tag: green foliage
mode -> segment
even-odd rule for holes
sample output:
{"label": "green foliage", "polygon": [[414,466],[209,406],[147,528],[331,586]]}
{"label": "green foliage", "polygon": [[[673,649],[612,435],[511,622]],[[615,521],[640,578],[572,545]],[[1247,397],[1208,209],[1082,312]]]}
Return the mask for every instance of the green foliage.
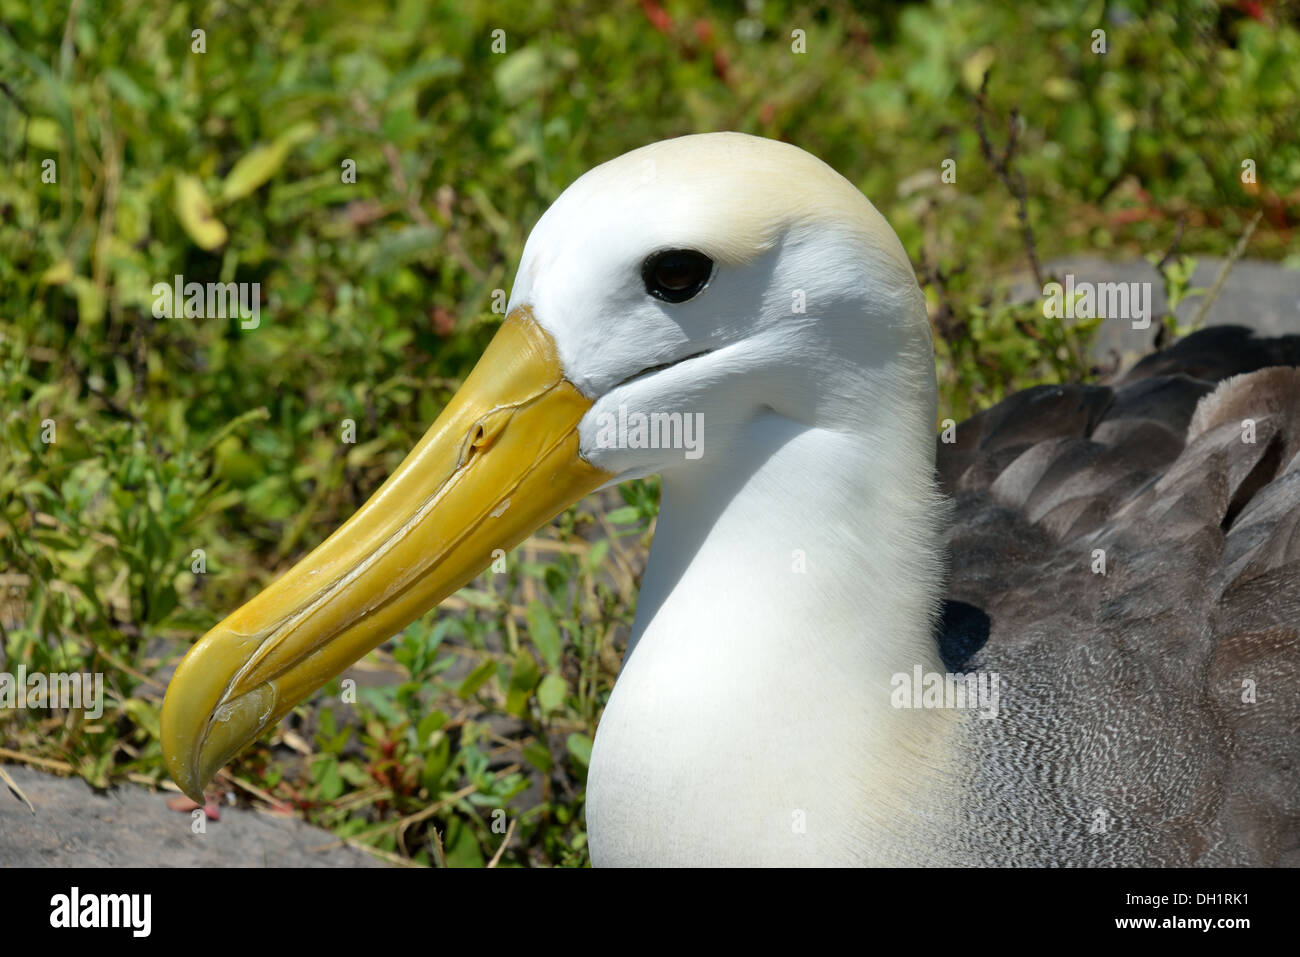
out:
{"label": "green foliage", "polygon": [[[1300,201],[1300,39],[1292,7],[1275,4],[1262,20],[1215,3],[891,3],[865,14],[846,4],[765,3],[744,15],[733,5],[400,1],[387,5],[0,1],[0,594],[5,668],[104,671],[109,695],[104,715],[0,713],[5,745],[105,784],[123,778],[162,782],[157,713],[167,669],[199,634],[335,528],[377,487],[443,406],[495,330],[494,291],[507,289],[529,228],[564,187],[590,166],[647,142],[696,130],[738,129],[793,141],[822,157],[870,195],[920,265],[935,319],[943,417],[961,418],[1017,387],[1088,376],[1087,325],[1065,328],[1007,296],[1002,278],[1025,263],[1016,201],[982,157],[972,101],[986,70],[993,133],[1016,107],[1022,120],[1014,157],[1040,259],[1085,247],[1134,256],[1168,248],[1180,216],[1188,253],[1224,253],[1256,209],[1266,212],[1251,253],[1281,256]],[[502,865],[586,863],[582,795],[593,735],[628,632],[659,485],[652,480],[620,488],[622,500],[574,510],[350,673],[360,688],[331,687],[235,763],[223,786],[289,807],[380,853],[427,863],[482,865],[514,828]],[[196,282],[259,282],[261,323],[154,314],[155,286],[179,275]],[[1173,296],[1190,294],[1182,261],[1170,260],[1165,279]],[[1242,182],[1242,160],[1257,163],[1257,183]],[[1107,52],[1091,52],[1096,27],[1106,29]]]}
{"label": "green foliage", "polygon": [[1190,296],[1201,296],[1207,291],[1203,288],[1191,286],[1191,280],[1196,268],[1196,258],[1186,255],[1163,259],[1152,253],[1147,259],[1159,270],[1167,306],[1166,314],[1161,319],[1169,340],[1173,341],[1190,331],[1180,327],[1175,316],[1175,312],[1181,303]]}

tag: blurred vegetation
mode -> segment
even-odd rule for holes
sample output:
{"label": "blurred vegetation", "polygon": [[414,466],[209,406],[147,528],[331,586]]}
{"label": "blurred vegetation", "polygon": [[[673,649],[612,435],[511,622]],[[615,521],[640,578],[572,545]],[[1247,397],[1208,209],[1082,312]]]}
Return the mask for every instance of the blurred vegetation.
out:
{"label": "blurred vegetation", "polygon": [[[789,140],[817,154],[860,186],[894,225],[918,268],[934,311],[943,416],[959,419],[1026,384],[1088,377],[1087,328],[1064,329],[1005,296],[1007,275],[1080,249],[1164,259],[1170,289],[1186,290],[1186,261],[1165,252],[1225,254],[1259,213],[1248,254],[1300,263],[1291,242],[1300,212],[1300,32],[1294,3],[954,2],[855,4],[618,2],[179,3],[0,0],[0,549],[4,670],[105,671],[109,697],[102,719],[60,711],[0,713],[1,760],[27,760],[104,786],[122,778],[162,785],[157,716],[166,673],[195,638],[330,532],[384,479],[439,411],[494,331],[493,290],[507,289],[529,228],[566,185],[590,166],[644,143],[697,130],[736,129]],[[624,487],[622,507],[584,504],[512,554],[506,574],[486,575],[360,664],[355,705],[330,686],[217,779],[221,792],[296,811],[393,860],[474,865],[490,860],[511,830],[500,864],[586,864],[582,788],[594,730],[618,665],[658,495],[653,481]],[[153,316],[153,286],[180,274],[188,281],[260,282],[262,322]],[[1242,160],[1255,160],[1258,182],[1242,183]],[[1095,29],[1105,30],[1105,54],[1093,53]]]}

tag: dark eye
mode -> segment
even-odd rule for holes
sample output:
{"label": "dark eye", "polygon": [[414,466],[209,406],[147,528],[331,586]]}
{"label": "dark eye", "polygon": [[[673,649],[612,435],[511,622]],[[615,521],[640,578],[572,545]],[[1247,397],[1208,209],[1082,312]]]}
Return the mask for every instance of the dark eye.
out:
{"label": "dark eye", "polygon": [[648,293],[658,299],[672,303],[679,303],[689,300],[699,293],[707,283],[713,272],[713,261],[702,253],[692,250],[668,250],[653,254],[646,259],[642,267],[642,276]]}

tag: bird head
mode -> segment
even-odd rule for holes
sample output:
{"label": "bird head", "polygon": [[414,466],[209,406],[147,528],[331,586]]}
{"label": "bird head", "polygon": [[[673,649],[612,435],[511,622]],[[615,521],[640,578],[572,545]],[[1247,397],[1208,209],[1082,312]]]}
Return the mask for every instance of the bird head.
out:
{"label": "bird head", "polygon": [[[734,133],[716,133],[658,142],[597,167],[572,184],[543,215],[526,244],[503,324],[462,387],[406,459],[355,515],[286,574],[207,633],[180,663],[169,686],[162,711],[163,751],[172,778],[194,800],[222,766],[313,692],[460,587],[564,508],[605,484],[722,458],[759,413],[772,413],[815,428],[859,430],[872,418],[895,414],[891,396],[912,390],[922,399],[911,404],[921,434],[933,426],[933,370],[924,304],[906,255],[891,228],[855,187],[813,156],[788,144]],[[659,415],[659,442],[626,433]]]}

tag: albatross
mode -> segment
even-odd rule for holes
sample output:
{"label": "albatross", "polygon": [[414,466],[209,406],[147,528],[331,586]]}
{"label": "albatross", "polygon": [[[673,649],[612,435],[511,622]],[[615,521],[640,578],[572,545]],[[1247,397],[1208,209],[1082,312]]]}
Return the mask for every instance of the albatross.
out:
{"label": "albatross", "polygon": [[[595,865],[1299,864],[1300,588],[1300,337],[1262,340],[1235,326],[1204,331],[1142,361],[1114,384],[1043,386],[1020,393],[937,437],[936,377],[926,305],[904,248],[884,218],[846,178],[795,145],[730,132],[659,141],[594,168],[572,184],[541,217],[526,243],[503,324],[460,390],[397,470],[353,517],[287,573],[197,641],[175,672],[162,711],[163,754],[174,781],[194,799],[224,764],[330,679],[447,596],[566,507],[606,485],[659,473],[661,508],[622,669],[597,728],[585,808]],[[699,453],[611,440],[604,424],[634,415],[702,415]]]}

